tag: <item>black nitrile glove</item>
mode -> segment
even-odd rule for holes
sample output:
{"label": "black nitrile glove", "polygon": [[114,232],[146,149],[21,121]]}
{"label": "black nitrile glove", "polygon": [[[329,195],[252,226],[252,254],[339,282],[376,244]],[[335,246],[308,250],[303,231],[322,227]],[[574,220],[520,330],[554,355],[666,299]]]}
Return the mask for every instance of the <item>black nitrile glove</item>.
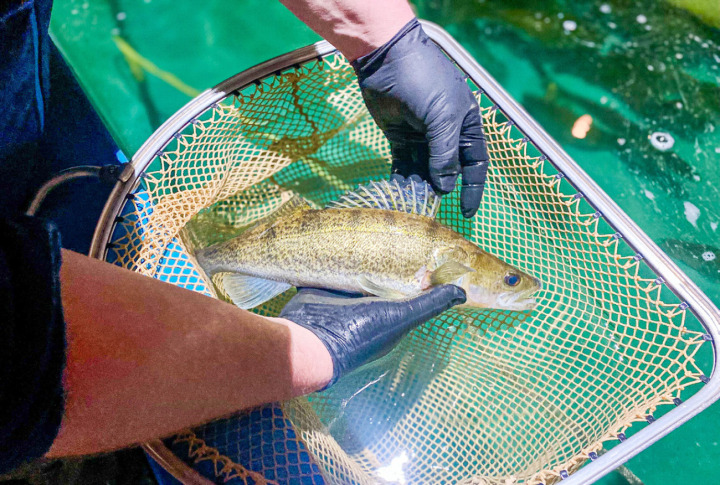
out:
{"label": "black nitrile glove", "polygon": [[418,21],[413,19],[387,43],[370,54],[360,58],[352,63],[358,78],[362,94],[369,111],[390,142],[393,161],[392,172],[407,177],[412,174],[418,174],[432,185],[437,193],[446,194],[454,189],[458,174],[462,172],[461,209],[464,217],[472,217],[478,209],[482,196],[487,173],[489,159],[478,104],[461,73],[432,40],[426,35]]}
{"label": "black nitrile glove", "polygon": [[333,361],[333,376],[327,387],[335,383],[338,378],[363,365],[385,355],[411,330],[453,306],[465,302],[466,298],[463,290],[453,285],[440,285],[432,288],[413,298],[398,300],[388,300],[375,297],[367,297],[328,290],[309,288],[300,289],[282,310],[280,316],[312,331],[326,346]]}

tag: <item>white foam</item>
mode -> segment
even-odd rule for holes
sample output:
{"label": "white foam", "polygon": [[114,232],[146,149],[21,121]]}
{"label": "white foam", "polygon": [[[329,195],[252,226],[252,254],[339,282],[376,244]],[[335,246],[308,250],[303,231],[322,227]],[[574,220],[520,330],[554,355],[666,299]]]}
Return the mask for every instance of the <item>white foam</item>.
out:
{"label": "white foam", "polygon": [[685,211],[684,213],[686,218],[693,226],[697,228],[697,221],[700,215],[700,209],[689,201],[684,201],[684,207]]}

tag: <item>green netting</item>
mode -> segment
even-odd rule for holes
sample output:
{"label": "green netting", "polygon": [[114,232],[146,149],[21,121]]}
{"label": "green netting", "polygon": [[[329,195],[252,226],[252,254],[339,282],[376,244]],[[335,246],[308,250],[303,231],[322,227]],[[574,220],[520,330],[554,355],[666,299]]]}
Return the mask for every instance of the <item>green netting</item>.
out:
{"label": "green netting", "polygon": [[[494,484],[549,483],[576,469],[635,422],[644,421],[661,405],[673,403],[685,388],[700,381],[703,374],[694,361],[704,336],[693,316],[595,210],[484,95],[477,91],[492,159],[484,199],[478,215],[469,221],[461,217],[457,195],[445,196],[438,219],[493,254],[544,281],[534,312],[453,309],[414,331],[388,356],[351,374],[325,392],[283,404],[284,411],[331,483]],[[264,78],[204,111],[171,140],[148,167],[140,187],[117,226],[107,259],[125,267],[212,296],[224,297],[224,291],[197,270],[192,255],[195,248],[230,238],[297,194],[321,206],[359,184],[388,177],[389,153],[387,142],[365,109],[352,70],[341,56],[333,54]],[[199,434],[190,430],[180,437],[219,463],[228,456],[209,449]],[[264,315],[276,315],[293,290],[255,310]]]}

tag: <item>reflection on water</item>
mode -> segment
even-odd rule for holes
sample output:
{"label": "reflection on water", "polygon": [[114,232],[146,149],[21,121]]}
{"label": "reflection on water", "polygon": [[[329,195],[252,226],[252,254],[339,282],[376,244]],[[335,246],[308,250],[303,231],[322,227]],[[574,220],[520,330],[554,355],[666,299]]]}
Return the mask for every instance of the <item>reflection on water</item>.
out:
{"label": "reflection on water", "polygon": [[[720,30],[701,21],[718,22],[717,2],[671,2],[679,5],[691,4],[696,14],[657,0],[592,1],[476,0],[415,0],[419,15],[444,26],[486,68],[602,187],[655,241],[683,239],[683,251],[663,246],[715,303],[720,304],[720,275],[715,262],[702,259],[704,245],[717,245],[720,208],[720,87]],[[579,131],[578,123],[588,128]]]}

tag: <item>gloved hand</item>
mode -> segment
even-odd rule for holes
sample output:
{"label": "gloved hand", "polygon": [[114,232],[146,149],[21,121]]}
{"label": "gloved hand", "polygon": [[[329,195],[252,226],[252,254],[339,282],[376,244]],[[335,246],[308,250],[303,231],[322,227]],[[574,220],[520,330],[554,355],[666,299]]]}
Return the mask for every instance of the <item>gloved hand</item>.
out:
{"label": "gloved hand", "polygon": [[460,72],[433,41],[426,34],[415,18],[382,47],[352,63],[358,78],[362,94],[369,111],[390,142],[393,161],[392,172],[406,177],[417,174],[432,185],[437,194],[446,194],[454,189],[458,174],[462,171],[461,210],[464,217],[472,217],[478,209],[484,189],[489,159],[478,104]]}
{"label": "gloved hand", "polygon": [[358,367],[385,355],[411,330],[453,306],[465,302],[466,298],[463,290],[453,285],[440,285],[432,288],[413,298],[398,300],[387,300],[376,297],[367,297],[328,290],[309,288],[301,288],[282,310],[280,316],[310,330],[321,340],[328,350],[333,362],[333,376],[327,387],[335,383],[337,379]]}

